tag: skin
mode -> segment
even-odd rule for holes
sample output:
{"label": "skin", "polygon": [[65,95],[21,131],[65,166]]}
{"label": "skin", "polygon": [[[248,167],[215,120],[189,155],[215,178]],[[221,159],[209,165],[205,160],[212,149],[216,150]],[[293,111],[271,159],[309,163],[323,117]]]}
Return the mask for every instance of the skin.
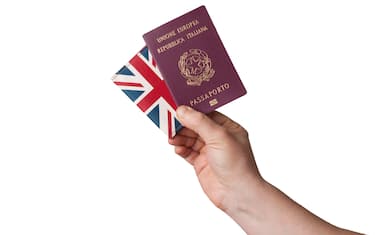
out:
{"label": "skin", "polygon": [[177,117],[184,127],[174,138],[169,139],[169,143],[175,147],[175,152],[193,166],[201,186],[205,193],[215,206],[221,209],[240,225],[247,234],[254,235],[310,235],[323,234],[330,235],[343,234],[341,235],[359,234],[332,225],[313,214],[298,204],[272,185],[263,179],[258,170],[251,148],[247,131],[237,123],[219,112],[214,112],[207,115],[198,112],[187,106],[182,106],[177,109]]}

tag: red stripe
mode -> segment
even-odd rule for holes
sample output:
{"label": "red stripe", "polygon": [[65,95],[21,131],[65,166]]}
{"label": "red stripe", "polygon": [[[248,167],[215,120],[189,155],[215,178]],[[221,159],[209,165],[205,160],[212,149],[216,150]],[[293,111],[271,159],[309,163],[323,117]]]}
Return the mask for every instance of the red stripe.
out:
{"label": "red stripe", "polygon": [[152,57],[152,64],[155,68],[156,66],[156,62]]}
{"label": "red stripe", "polygon": [[154,88],[160,86],[161,81],[157,74],[155,74],[149,66],[137,55],[130,60],[130,62],[133,66]]}
{"label": "red stripe", "polygon": [[143,85],[139,83],[127,82],[114,82],[116,85],[121,86],[130,86],[139,87],[143,87]]}
{"label": "red stripe", "polygon": [[149,93],[137,104],[140,109],[144,112],[155,102],[157,101],[157,100],[160,96],[157,90],[155,89],[154,89]]}
{"label": "red stripe", "polygon": [[168,109],[168,134],[169,138],[172,138],[172,120],[171,113]]}
{"label": "red stripe", "polygon": [[147,110],[149,107],[151,105],[156,101],[159,96],[164,98],[169,105],[175,109],[177,108],[176,104],[175,104],[171,95],[164,81],[160,79],[158,75],[138,56],[136,56],[132,58],[130,62],[137,71],[152,85],[153,89],[138,105],[141,109],[143,111]]}

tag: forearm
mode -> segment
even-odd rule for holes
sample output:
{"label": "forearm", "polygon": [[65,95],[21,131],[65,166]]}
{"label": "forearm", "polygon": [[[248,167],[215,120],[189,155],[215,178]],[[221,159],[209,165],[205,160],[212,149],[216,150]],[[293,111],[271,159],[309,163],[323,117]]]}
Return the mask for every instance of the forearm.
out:
{"label": "forearm", "polygon": [[270,184],[263,181],[257,185],[255,192],[254,191],[254,187],[252,187],[253,192],[246,192],[247,189],[242,192],[242,196],[239,197],[236,204],[227,211],[228,215],[232,217],[249,235],[267,235],[271,234],[280,235],[314,235],[319,234],[334,235],[338,234],[342,235],[359,234],[338,228],[326,222],[313,214],[292,200],[279,190]]}

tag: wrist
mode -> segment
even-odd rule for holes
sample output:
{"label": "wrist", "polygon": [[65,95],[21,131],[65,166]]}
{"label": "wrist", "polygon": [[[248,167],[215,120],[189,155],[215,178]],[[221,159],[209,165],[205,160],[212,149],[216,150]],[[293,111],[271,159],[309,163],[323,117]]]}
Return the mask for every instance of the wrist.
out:
{"label": "wrist", "polygon": [[237,185],[236,183],[236,187],[229,195],[229,199],[226,207],[223,209],[225,213],[238,223],[243,228],[242,221],[246,221],[246,225],[254,225],[262,220],[262,205],[267,202],[264,202],[264,195],[268,194],[266,192],[271,185],[259,176],[249,176],[243,178]]}

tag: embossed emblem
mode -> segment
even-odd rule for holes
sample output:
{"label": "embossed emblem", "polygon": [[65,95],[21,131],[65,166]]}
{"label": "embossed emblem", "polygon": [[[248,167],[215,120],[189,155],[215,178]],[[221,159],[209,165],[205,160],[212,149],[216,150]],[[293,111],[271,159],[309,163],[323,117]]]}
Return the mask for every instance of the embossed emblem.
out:
{"label": "embossed emblem", "polygon": [[181,74],[186,80],[187,85],[192,86],[200,86],[203,81],[210,81],[216,71],[212,68],[212,64],[211,60],[206,52],[202,50],[198,49],[191,49],[187,52],[184,52],[180,57],[178,64],[179,69]]}

